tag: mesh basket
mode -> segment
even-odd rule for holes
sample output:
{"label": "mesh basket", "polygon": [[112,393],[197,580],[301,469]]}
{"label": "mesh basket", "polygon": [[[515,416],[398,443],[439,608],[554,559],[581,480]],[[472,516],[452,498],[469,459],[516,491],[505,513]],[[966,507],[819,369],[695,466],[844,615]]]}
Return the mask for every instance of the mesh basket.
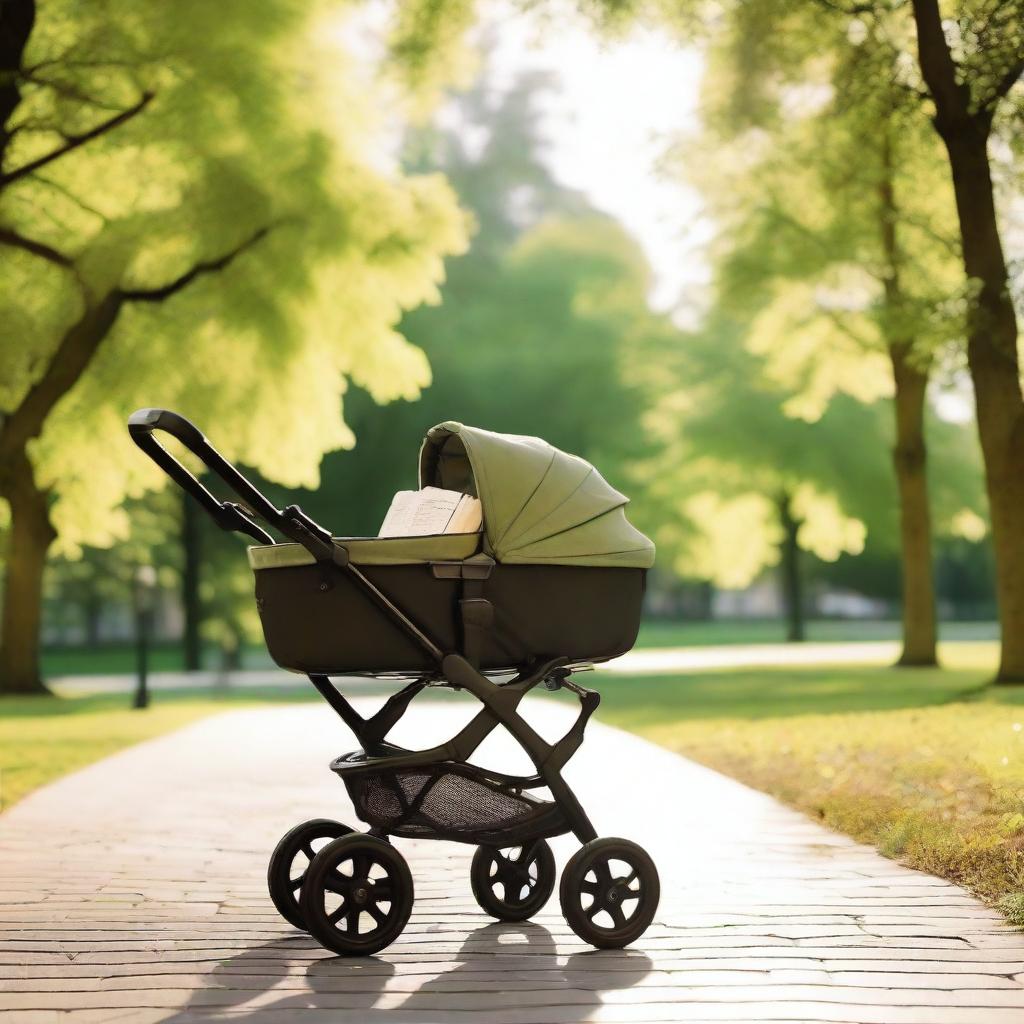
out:
{"label": "mesh basket", "polygon": [[509,787],[493,780],[474,766],[448,763],[422,767],[345,775],[344,780],[359,817],[369,825],[399,836],[448,839],[492,845],[511,844],[542,836],[556,835],[567,830],[556,805],[513,790]]}

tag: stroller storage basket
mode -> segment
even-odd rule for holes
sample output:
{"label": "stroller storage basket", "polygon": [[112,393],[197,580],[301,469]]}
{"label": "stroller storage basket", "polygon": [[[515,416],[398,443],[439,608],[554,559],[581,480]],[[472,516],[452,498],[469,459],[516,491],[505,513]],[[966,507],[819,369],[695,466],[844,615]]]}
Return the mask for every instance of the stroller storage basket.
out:
{"label": "stroller storage basket", "polygon": [[508,846],[565,833],[570,829],[555,803],[542,800],[517,790],[513,784],[497,780],[484,770],[472,765],[447,761],[416,767],[374,770],[366,766],[365,755],[360,751],[339,758],[332,767],[343,777],[358,815],[367,824],[396,836],[444,839],[482,845]]}

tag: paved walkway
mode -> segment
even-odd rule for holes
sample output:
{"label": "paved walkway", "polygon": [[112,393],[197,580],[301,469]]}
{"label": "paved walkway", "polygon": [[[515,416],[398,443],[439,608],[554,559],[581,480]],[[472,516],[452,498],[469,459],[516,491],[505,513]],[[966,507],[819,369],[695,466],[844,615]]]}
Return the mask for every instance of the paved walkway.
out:
{"label": "paved walkway", "polygon": [[[468,880],[469,848],[402,841],[416,880],[417,902],[403,937],[376,959],[336,959],[276,917],[263,887],[266,858],[277,837],[296,821],[324,814],[352,820],[343,786],[326,770],[326,761],[350,744],[326,707],[307,705],[230,712],[119,754],[37,793],[0,818],[0,1012],[18,1024],[106,1022],[378,1024],[569,1024],[580,1021],[818,1021],[881,1024],[1019,1024],[1024,1018],[1024,939],[962,890],[901,867],[740,785],[623,733],[596,726],[569,771],[599,830],[636,839],[651,849],[662,871],[664,898],[655,923],[636,948],[620,952],[591,952],[566,928],[553,899],[532,925],[491,925],[473,903]],[[463,709],[438,701],[414,708],[399,739],[424,744],[454,731]],[[566,720],[558,703],[538,699],[530,706],[539,729],[552,735]],[[573,849],[564,838],[554,844],[561,859]],[[491,757],[508,761],[508,747],[497,747]]]}

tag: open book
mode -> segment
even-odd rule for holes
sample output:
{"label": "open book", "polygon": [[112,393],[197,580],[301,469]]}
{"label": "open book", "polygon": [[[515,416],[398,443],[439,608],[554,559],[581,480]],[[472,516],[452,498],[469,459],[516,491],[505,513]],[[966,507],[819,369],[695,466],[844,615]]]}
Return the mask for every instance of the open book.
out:
{"label": "open book", "polygon": [[416,491],[401,491],[396,494],[378,533],[378,537],[415,536],[450,533],[470,533],[478,531],[482,524],[482,513],[480,501],[476,498],[460,492],[428,486]]}

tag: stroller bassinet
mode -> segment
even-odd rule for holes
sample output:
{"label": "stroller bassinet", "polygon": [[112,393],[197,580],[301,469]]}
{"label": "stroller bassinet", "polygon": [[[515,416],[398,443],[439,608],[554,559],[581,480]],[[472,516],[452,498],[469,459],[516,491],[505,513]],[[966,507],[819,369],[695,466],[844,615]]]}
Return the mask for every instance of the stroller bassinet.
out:
{"label": "stroller bassinet", "polygon": [[[645,571],[653,561],[653,544],[629,524],[623,512],[628,499],[609,485],[591,465],[536,438],[505,435],[446,422],[429,431],[420,454],[419,483],[468,493],[481,498],[484,533],[412,537],[333,540],[382,592],[392,595],[406,613],[445,651],[457,651],[474,629],[460,611],[460,600],[488,600],[493,618],[481,632],[475,660],[483,669],[511,669],[539,656],[563,655],[571,660],[599,661],[621,654],[633,647],[639,623]],[[355,579],[339,579],[323,592],[316,560],[299,543],[249,548],[250,563],[255,572],[257,603],[270,653],[278,664],[300,672],[421,671],[430,667],[430,655],[365,596]]]}
{"label": "stroller bassinet", "polygon": [[[634,645],[647,569],[654,563],[654,545],[625,520],[626,499],[588,463],[537,438],[505,435],[448,422],[429,430],[419,456],[419,483],[475,495],[481,502],[483,526],[479,533],[387,538],[335,538],[293,505],[280,511],[212,447],[199,430],[176,413],[148,408],[133,414],[128,425],[134,441],[226,529],[250,536],[257,604],[270,654],[283,668],[304,673],[362,743],[362,749],[338,757],[330,767],[344,780],[358,815],[370,828],[364,835],[327,818],[305,822],[285,834],[271,860],[268,878],[272,900],[285,918],[340,954],[376,953],[398,937],[410,914],[414,890],[406,862],[390,844],[391,836],[451,840],[479,845],[471,869],[472,889],[483,910],[502,920],[524,920],[538,911],[553,890],[556,874],[547,838],[572,831],[583,845],[561,873],[560,900],[567,921],[580,936],[596,946],[620,947],[636,939],[649,925],[658,902],[658,872],[643,849],[623,839],[600,839],[560,772],[582,741],[585,726],[600,697],[570,680],[571,665],[615,657]],[[431,684],[463,689],[485,705],[447,744],[409,752],[385,738],[418,693]],[[582,707],[575,725],[554,745],[543,740],[517,712],[523,696],[536,685],[573,691]],[[469,764],[469,757],[498,724],[508,730],[535,763],[534,776],[511,776]],[[412,678],[373,715],[364,719],[328,678],[355,673]],[[241,503],[219,500],[157,442],[155,430],[171,433],[237,494]],[[277,544],[258,519],[288,539]],[[548,788],[551,800],[528,792]]]}

